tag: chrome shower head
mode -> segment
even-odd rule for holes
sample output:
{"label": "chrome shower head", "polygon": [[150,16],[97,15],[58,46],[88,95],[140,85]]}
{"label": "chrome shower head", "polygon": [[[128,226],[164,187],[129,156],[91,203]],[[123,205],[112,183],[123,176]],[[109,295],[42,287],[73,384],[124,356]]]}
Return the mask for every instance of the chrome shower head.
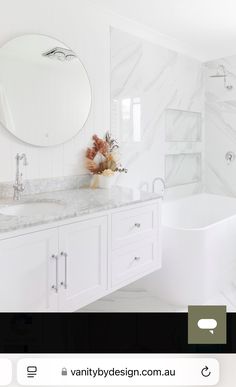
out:
{"label": "chrome shower head", "polygon": [[209,76],[212,78],[225,78],[227,76],[225,68],[223,65],[218,65],[217,69],[215,74]]}
{"label": "chrome shower head", "polygon": [[215,74],[208,76],[211,78],[223,78],[224,80],[224,87],[228,90],[232,90],[233,88],[234,87],[230,84],[227,84],[227,80],[226,79],[228,75],[228,72],[226,70],[224,65],[218,65],[217,70]]}

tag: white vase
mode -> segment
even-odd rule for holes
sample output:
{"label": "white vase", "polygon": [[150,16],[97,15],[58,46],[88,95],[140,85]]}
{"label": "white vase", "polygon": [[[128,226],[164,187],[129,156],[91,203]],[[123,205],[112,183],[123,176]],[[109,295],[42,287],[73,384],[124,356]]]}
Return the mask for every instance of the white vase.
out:
{"label": "white vase", "polygon": [[109,176],[99,175],[99,184],[98,182],[99,188],[101,188],[108,189],[112,187],[114,185],[116,176],[115,175]]}

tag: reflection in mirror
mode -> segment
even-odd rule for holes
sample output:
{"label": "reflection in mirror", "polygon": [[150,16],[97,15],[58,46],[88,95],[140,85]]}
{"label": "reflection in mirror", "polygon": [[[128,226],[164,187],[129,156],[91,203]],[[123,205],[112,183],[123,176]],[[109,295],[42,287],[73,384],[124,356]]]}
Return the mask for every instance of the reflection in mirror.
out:
{"label": "reflection in mirror", "polygon": [[75,136],[84,125],[88,117],[91,105],[91,87],[86,70],[75,53],[59,41],[42,35],[24,35],[7,42],[0,50],[0,121],[10,132],[23,141],[30,144],[40,146],[51,146],[63,143]]}

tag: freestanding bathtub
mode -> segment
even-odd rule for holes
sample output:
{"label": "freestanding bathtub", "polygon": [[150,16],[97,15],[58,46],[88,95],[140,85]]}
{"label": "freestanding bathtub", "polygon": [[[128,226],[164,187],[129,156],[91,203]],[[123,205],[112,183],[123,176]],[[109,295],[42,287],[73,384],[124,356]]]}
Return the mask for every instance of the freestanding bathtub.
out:
{"label": "freestanding bathtub", "polygon": [[236,306],[236,198],[233,198],[203,193],[172,201],[164,202],[162,215],[163,221],[163,261],[161,270],[153,274],[145,281],[146,287],[162,300],[174,305],[205,304],[209,302],[222,303],[222,295],[230,298],[230,303]]}

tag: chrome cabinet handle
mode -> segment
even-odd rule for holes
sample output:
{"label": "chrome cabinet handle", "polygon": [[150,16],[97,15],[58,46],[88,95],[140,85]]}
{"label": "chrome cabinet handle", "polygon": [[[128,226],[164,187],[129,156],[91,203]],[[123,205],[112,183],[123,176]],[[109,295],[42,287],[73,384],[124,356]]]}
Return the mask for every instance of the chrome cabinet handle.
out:
{"label": "chrome cabinet handle", "polygon": [[137,256],[133,258],[135,259],[133,260],[137,261],[141,260],[141,257],[139,256]]}
{"label": "chrome cabinet handle", "polygon": [[136,223],[133,225],[137,228],[140,228],[141,227],[141,223]]}
{"label": "chrome cabinet handle", "polygon": [[52,288],[57,294],[58,292],[58,256],[53,254],[51,257],[53,259],[55,259],[56,265],[56,284],[52,285],[51,289]]}
{"label": "chrome cabinet handle", "polygon": [[64,281],[61,282],[61,286],[64,286],[64,289],[67,289],[67,262],[68,254],[64,252],[61,252],[60,255],[63,256],[64,256],[65,264],[64,270],[65,274]]}

